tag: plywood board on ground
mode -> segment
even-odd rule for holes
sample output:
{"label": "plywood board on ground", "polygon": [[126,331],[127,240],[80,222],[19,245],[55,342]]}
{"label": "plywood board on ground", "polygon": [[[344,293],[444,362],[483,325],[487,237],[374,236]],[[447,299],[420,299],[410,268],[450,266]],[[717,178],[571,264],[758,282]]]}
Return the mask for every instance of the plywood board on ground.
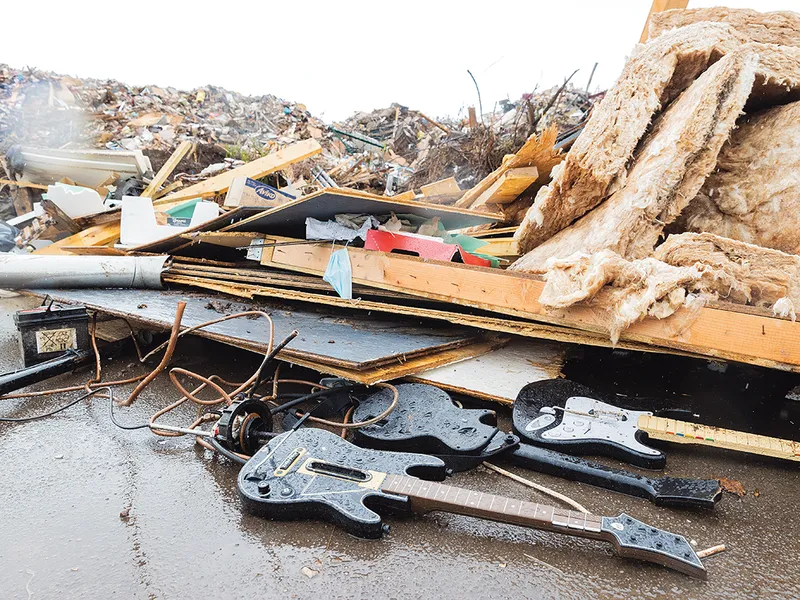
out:
{"label": "plywood board on ground", "polygon": [[553,342],[518,339],[513,340],[505,346],[479,356],[417,373],[408,378],[412,381],[434,385],[453,392],[510,405],[524,386],[532,382],[560,377],[566,349],[564,345]]}
{"label": "plywood board on ground", "polygon": [[[84,305],[99,312],[164,329],[171,328],[178,302],[182,300],[187,302],[182,325],[188,327],[230,314],[247,310],[262,310],[269,313],[275,324],[275,344],[295,329],[301,333],[279,356],[288,362],[301,361],[312,362],[350,370],[363,370],[407,360],[412,357],[431,354],[473,343],[480,337],[474,330],[450,325],[434,326],[430,323],[369,315],[360,313],[355,317],[328,309],[323,313],[311,308],[291,307],[267,301],[244,304],[216,294],[189,294],[183,291],[137,290],[133,293],[111,289],[86,289],[82,290],[31,290],[42,296],[47,294],[57,301]],[[196,332],[201,336],[260,352],[267,349],[269,329],[265,319],[239,318],[216,324]]]}

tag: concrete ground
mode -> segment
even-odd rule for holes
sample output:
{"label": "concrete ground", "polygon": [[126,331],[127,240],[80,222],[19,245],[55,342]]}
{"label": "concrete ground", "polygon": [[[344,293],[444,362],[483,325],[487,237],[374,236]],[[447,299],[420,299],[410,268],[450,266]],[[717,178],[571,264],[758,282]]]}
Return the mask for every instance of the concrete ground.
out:
{"label": "concrete ground", "polygon": [[[705,560],[709,581],[699,581],[669,570],[616,557],[605,544],[439,513],[407,519],[387,518],[392,530],[383,540],[359,540],[328,524],[311,522],[274,523],[242,513],[236,491],[237,466],[197,447],[190,439],[156,437],[147,430],[123,431],[110,423],[108,399],[83,402],[52,418],[20,424],[0,424],[2,535],[0,542],[0,597],[11,599],[84,598],[460,598],[726,598],[800,598],[800,539],[795,511],[800,488],[797,464],[692,447],[669,446],[668,475],[739,479],[748,493],[742,499],[727,493],[712,514],[658,508],[648,502],[548,476],[512,469],[570,496],[597,514],[615,515],[622,511],[695,541],[697,550],[724,542],[729,551]],[[244,378],[256,367],[260,357],[205,341],[187,339],[180,344],[175,363],[206,374],[218,373],[230,379]],[[556,503],[497,474],[483,469],[455,475],[450,484],[548,503]],[[0,372],[18,367],[20,360],[11,314],[31,301],[17,297],[0,301]],[[118,409],[119,420],[136,424],[178,396],[165,376],[146,389],[131,409]],[[0,400],[0,412],[5,416],[26,416],[49,410],[74,395],[43,400]],[[109,362],[102,371],[107,379],[127,377],[146,371],[129,356]],[[91,374],[87,369],[46,382],[48,386],[83,383]],[[188,410],[175,418],[190,421]]]}

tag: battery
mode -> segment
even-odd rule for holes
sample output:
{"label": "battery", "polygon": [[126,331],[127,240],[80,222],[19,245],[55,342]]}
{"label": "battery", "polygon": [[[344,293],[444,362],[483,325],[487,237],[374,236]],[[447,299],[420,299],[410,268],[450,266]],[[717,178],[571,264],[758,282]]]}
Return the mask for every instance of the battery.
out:
{"label": "battery", "polygon": [[85,306],[66,306],[56,305],[51,302],[49,305],[15,312],[14,320],[19,333],[19,340],[25,366],[30,366],[61,355],[67,350],[89,350],[90,344],[88,329],[88,316]]}

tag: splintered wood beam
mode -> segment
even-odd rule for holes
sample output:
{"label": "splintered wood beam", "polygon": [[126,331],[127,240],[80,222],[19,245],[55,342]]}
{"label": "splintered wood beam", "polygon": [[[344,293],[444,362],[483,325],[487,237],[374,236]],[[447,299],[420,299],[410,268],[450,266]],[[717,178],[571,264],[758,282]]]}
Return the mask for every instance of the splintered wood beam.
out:
{"label": "splintered wood beam", "polygon": [[158,204],[158,199],[159,199],[174,191],[175,191],[183,186],[183,182],[179,180],[173,182],[167,186],[160,190],[155,193],[153,197],[154,201],[154,205]]}
{"label": "splintered wood beam", "polygon": [[46,185],[39,184],[23,181],[17,181],[8,179],[0,178],[0,185],[9,185],[14,186],[20,188],[31,188],[38,189],[46,191],[49,187]]}
{"label": "splintered wood beam", "polygon": [[653,0],[653,1],[642,31],[639,42],[643,43],[649,38],[649,25],[651,16],[655,13],[662,12],[666,10],[677,9],[686,9],[688,5],[688,0]]}
{"label": "splintered wood beam", "polygon": [[[576,306],[557,312],[548,311],[537,301],[544,287],[543,281],[531,275],[383,253],[349,247],[349,253],[354,283],[516,316],[537,321],[609,335],[612,318],[605,306]],[[684,309],[665,319],[647,318],[632,325],[622,333],[621,339],[675,349],[705,356],[800,372],[800,322],[704,306],[694,315]],[[320,275],[324,273],[332,251],[341,247],[284,245],[264,248],[261,265]]]}
{"label": "splintered wood beam", "polygon": [[120,231],[120,221],[94,226],[74,234],[50,245],[41,248],[33,252],[33,254],[42,255],[49,255],[70,254],[75,253],[74,248],[67,251],[66,247],[80,247],[103,246],[114,242],[119,239]]}
{"label": "splintered wood beam", "polygon": [[198,197],[207,197],[217,195],[225,192],[236,177],[248,177],[252,179],[257,179],[281,170],[290,165],[320,153],[322,149],[319,143],[314,139],[310,139],[295,143],[275,152],[241,166],[208,179],[169,195],[163,199],[169,201],[186,200]]}
{"label": "splintered wood beam", "polygon": [[14,195],[13,204],[17,216],[25,215],[33,210],[33,204],[30,189],[22,187],[18,187]]}
{"label": "splintered wood beam", "polygon": [[183,158],[193,149],[194,145],[188,141],[183,141],[175,150],[169,158],[164,164],[147,187],[142,193],[141,196],[153,198],[156,193],[175,169]]}
{"label": "splintered wood beam", "polygon": [[508,204],[515,200],[537,180],[539,174],[536,166],[527,167],[513,168],[507,170],[500,176],[498,180],[487,189],[471,204],[470,208],[474,209],[485,204]]}

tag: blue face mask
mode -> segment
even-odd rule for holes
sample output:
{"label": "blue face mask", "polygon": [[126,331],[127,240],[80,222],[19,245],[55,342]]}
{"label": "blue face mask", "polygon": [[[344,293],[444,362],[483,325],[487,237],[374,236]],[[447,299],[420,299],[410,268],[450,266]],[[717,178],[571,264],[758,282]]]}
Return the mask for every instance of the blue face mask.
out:
{"label": "blue face mask", "polygon": [[323,280],[331,284],[340,297],[346,299],[352,299],[352,270],[348,252],[345,247],[332,253],[329,260],[327,267],[323,276]]}

